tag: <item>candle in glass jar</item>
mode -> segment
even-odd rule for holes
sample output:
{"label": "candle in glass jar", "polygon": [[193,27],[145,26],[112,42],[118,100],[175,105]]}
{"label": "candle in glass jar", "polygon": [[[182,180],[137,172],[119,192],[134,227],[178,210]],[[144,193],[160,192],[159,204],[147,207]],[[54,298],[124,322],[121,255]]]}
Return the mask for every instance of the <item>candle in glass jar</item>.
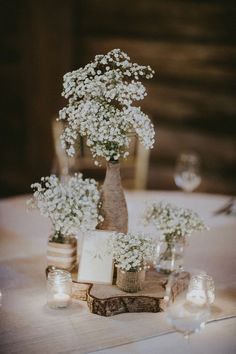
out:
{"label": "candle in glass jar", "polygon": [[48,273],[47,292],[47,302],[49,307],[54,308],[62,308],[66,307],[70,304],[71,300],[72,288],[72,282],[71,275],[68,271],[57,269]]}
{"label": "candle in glass jar", "polygon": [[52,303],[53,301],[55,305],[55,307],[67,307],[69,305],[71,298],[68,294],[61,293],[57,293],[53,295]]}

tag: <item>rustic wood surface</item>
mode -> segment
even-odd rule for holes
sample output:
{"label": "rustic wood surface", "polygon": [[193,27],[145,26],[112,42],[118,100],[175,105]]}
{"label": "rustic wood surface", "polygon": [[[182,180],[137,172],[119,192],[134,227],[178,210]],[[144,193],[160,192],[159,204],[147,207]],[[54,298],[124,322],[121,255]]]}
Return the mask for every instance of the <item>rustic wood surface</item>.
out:
{"label": "rustic wood surface", "polygon": [[[77,25],[77,32],[83,40],[76,45],[76,61],[83,65],[97,53],[104,53],[114,48],[120,48],[129,53],[131,60],[151,65],[156,72],[154,79],[145,83],[149,94],[140,104],[145,112],[149,114],[156,126],[157,140],[151,155],[148,180],[148,189],[176,189],[173,178],[174,166],[177,155],[185,149],[196,150],[202,157],[202,182],[198,190],[204,192],[235,193],[236,157],[235,122],[236,104],[235,100],[236,88],[235,81],[236,35],[236,15],[234,1],[187,0],[133,0],[129,1],[121,0],[115,4],[107,0],[102,1],[90,0],[75,5],[79,18]],[[88,12],[90,21],[86,21]]]}
{"label": "rustic wood surface", "polygon": [[[136,293],[127,293],[121,290],[115,285],[84,284],[74,281],[73,284],[73,299],[86,300],[91,313],[107,317],[128,312],[161,312],[165,310],[165,300],[164,302],[165,287],[168,276],[158,273],[154,271],[147,272],[144,289]],[[175,297],[179,292],[183,290],[186,284],[187,274],[184,274],[184,276],[179,283],[174,286],[172,290],[172,296]]]}
{"label": "rustic wood surface", "polygon": [[87,301],[88,293],[89,291],[93,285],[90,283],[81,283],[74,280],[73,279],[72,288],[72,298],[76,300],[78,300]]}

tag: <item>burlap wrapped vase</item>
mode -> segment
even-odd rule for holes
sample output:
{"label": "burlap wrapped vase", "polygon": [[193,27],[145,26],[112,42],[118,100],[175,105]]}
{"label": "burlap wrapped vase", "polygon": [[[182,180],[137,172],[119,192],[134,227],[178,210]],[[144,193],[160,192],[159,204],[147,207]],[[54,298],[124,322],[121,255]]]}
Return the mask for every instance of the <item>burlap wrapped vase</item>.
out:
{"label": "burlap wrapped vase", "polygon": [[116,285],[122,290],[126,292],[133,293],[142,290],[144,286],[145,274],[145,270],[135,271],[124,271],[119,268],[117,268],[117,276]]}
{"label": "burlap wrapped vase", "polygon": [[101,209],[101,214],[105,220],[99,225],[99,229],[127,233],[128,227],[128,215],[126,202],[124,193],[121,182],[120,169],[120,165],[118,161],[109,161],[107,164],[106,176],[104,182],[102,186],[101,197],[102,206]]}

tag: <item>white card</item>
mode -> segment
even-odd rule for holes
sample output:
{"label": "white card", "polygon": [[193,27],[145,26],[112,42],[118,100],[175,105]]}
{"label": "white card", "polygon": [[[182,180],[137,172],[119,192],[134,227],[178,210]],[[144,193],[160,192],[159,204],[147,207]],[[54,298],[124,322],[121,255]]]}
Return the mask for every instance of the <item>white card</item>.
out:
{"label": "white card", "polygon": [[99,230],[91,231],[84,235],[78,274],[78,281],[83,282],[89,282],[103,284],[112,284],[113,276],[113,260],[112,253],[108,252],[107,241],[113,232],[109,231]]}

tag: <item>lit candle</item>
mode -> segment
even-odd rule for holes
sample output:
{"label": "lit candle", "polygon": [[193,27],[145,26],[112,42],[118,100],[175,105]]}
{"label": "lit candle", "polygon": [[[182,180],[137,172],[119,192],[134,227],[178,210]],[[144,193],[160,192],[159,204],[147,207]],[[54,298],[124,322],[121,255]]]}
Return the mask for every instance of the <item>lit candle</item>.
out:
{"label": "lit candle", "polygon": [[56,269],[48,273],[47,299],[48,306],[52,308],[62,308],[66,307],[70,304],[71,300],[72,288],[72,282],[71,275],[68,271]]}
{"label": "lit candle", "polygon": [[54,302],[56,308],[57,307],[67,307],[69,305],[71,298],[68,294],[62,293],[55,293],[53,297],[52,302]]}

